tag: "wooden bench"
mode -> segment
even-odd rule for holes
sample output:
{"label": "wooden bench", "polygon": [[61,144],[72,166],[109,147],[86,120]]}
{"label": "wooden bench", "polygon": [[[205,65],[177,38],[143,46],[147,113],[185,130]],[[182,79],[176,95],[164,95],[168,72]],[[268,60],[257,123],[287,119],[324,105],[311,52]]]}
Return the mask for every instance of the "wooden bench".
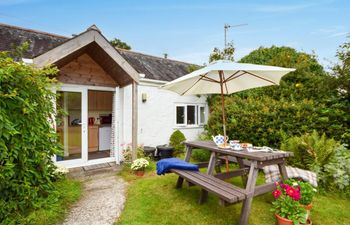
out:
{"label": "wooden bench", "polygon": [[[247,194],[245,190],[238,187],[236,187],[231,184],[210,175],[196,171],[191,171],[175,169],[171,169],[171,172],[176,173],[181,178],[186,180],[190,183],[198,186],[207,191],[216,195],[220,198],[220,204],[224,206],[238,202],[243,200],[247,198]],[[177,188],[179,188],[182,186],[182,182],[179,183],[178,181]],[[200,200],[200,204],[204,202]]]}

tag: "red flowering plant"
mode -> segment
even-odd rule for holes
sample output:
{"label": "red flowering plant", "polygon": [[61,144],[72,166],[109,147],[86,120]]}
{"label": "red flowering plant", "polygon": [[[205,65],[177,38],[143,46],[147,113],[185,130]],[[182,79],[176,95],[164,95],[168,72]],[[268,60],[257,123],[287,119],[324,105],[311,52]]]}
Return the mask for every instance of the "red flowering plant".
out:
{"label": "red flowering plant", "polygon": [[281,184],[276,181],[276,189],[272,193],[274,197],[273,205],[273,209],[270,209],[276,214],[283,218],[288,219],[293,221],[294,225],[298,225],[306,222],[306,209],[302,208],[299,201],[301,198],[301,190],[300,186],[292,186],[288,184]]}

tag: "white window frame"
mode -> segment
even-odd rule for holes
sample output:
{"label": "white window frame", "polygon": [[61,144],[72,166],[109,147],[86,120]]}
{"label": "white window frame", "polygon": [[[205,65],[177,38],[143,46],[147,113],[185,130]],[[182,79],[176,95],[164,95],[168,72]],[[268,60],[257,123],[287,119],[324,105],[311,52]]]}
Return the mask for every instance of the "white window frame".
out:
{"label": "white window frame", "polygon": [[[197,111],[198,118],[198,124],[199,126],[203,126],[206,122],[206,109],[205,105],[199,105],[197,106],[198,110],[197,109],[198,113]],[[203,121],[205,122],[201,122],[202,119],[201,114],[201,110],[199,109],[203,108],[204,110],[204,116]]]}
{"label": "white window frame", "polygon": [[[206,106],[205,104],[191,103],[183,103],[179,104],[175,104],[174,111],[175,111],[174,116],[174,121],[175,127],[185,127],[189,128],[198,127],[203,127],[203,126],[206,122]],[[187,124],[187,107],[190,106],[194,106],[195,112],[195,123],[193,124]],[[177,123],[177,107],[184,107],[184,123],[180,124]],[[204,117],[204,123],[201,123],[201,120],[200,109],[202,106],[204,109],[205,114]]]}
{"label": "white window frame", "polygon": [[[187,109],[186,104],[176,104],[175,107],[175,125],[180,127],[181,126],[187,126]],[[177,123],[177,108],[179,107],[183,107],[184,109],[184,123]]]}

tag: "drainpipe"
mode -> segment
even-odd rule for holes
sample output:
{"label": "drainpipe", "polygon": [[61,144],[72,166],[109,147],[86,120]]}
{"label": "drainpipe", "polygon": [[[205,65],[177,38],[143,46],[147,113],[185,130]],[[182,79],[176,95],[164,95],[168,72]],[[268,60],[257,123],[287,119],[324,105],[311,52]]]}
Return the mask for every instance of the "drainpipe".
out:
{"label": "drainpipe", "polygon": [[137,144],[138,118],[138,87],[136,81],[133,81],[132,86],[132,158],[133,162],[136,158],[137,160]]}

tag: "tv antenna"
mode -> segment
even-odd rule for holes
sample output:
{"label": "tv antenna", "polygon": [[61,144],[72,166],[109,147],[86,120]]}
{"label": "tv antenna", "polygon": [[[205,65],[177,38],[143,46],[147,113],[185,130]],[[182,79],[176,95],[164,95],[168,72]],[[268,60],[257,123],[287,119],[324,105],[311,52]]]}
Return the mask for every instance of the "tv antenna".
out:
{"label": "tv antenna", "polygon": [[244,26],[248,25],[246,22],[245,24],[241,24],[233,25],[225,24],[224,27],[224,46],[226,49],[227,45],[227,32],[229,28],[240,27],[240,26]]}

